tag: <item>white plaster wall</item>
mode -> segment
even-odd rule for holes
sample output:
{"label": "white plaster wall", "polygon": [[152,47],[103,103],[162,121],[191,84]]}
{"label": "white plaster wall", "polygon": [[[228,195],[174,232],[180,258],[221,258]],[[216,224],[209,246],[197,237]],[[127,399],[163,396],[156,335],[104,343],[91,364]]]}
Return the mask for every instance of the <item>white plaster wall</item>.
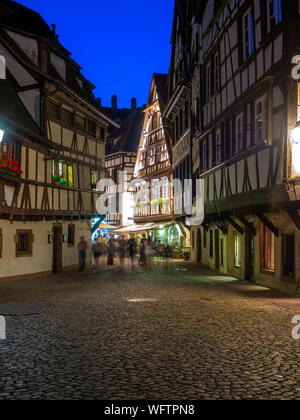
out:
{"label": "white plaster wall", "polygon": [[[2,228],[3,242],[3,247],[2,258],[0,258],[0,278],[10,277],[40,273],[51,272],[52,268],[53,245],[48,243],[48,234],[53,232],[53,222],[25,222],[15,222],[12,224],[8,221],[4,220],[0,220],[0,228]],[[78,265],[78,257],[77,244],[83,235],[89,244],[89,248],[87,256],[87,263],[92,261],[90,231],[87,221],[83,222],[72,222],[75,226],[75,247],[68,247],[68,243],[63,243],[62,250],[64,268]],[[14,238],[18,229],[32,230],[34,236],[33,251],[33,255],[26,257],[16,257],[16,247]],[[68,234],[68,222],[62,224],[64,236]]]}

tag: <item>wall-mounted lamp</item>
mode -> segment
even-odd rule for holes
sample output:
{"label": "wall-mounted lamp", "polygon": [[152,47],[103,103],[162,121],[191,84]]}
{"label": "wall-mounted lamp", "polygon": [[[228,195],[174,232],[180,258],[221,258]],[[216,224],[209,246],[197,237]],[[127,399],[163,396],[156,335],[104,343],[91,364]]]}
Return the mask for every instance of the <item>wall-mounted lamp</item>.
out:
{"label": "wall-mounted lamp", "polygon": [[0,129],[0,143],[1,143],[4,137],[5,132],[3,132],[5,131]]}

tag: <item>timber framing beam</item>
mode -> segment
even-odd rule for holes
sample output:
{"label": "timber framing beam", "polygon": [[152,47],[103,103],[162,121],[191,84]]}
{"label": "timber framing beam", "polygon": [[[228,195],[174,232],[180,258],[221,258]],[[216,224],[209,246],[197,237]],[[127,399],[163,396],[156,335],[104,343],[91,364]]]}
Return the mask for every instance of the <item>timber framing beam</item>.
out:
{"label": "timber framing beam", "polygon": [[244,226],[249,229],[249,230],[253,236],[256,236],[256,230],[253,224],[248,221],[244,216],[237,216],[237,217]]}
{"label": "timber framing beam", "polygon": [[256,215],[265,226],[277,237],[279,237],[279,231],[278,229],[267,217],[260,213],[256,214]]}
{"label": "timber framing beam", "polygon": [[232,217],[227,216],[226,219],[230,225],[231,224],[241,235],[244,235],[244,228],[242,227],[231,218]]}
{"label": "timber framing beam", "polygon": [[216,224],[218,228],[222,231],[222,232],[225,237],[228,233],[228,230],[223,222],[217,222]]}
{"label": "timber framing beam", "polygon": [[298,230],[300,230],[300,217],[297,209],[288,209],[287,212],[291,218]]}

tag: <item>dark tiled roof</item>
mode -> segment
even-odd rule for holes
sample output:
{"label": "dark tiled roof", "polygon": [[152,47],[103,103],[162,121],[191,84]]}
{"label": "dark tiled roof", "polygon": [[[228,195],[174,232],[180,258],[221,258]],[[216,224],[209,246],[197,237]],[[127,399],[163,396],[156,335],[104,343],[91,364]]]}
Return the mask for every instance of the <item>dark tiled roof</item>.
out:
{"label": "dark tiled roof", "polygon": [[[140,139],[142,124],[144,113],[142,107],[135,110],[128,116],[119,129],[115,129],[111,134],[108,139],[107,146],[107,155],[112,154],[119,152],[137,152]],[[111,143],[117,139],[117,143],[113,145]]]}
{"label": "dark tiled roof", "polygon": [[130,114],[131,114],[132,110],[128,108],[120,108],[115,109],[108,107],[98,107],[100,110],[101,111],[111,118],[114,121],[120,124],[122,124],[127,118]]}
{"label": "dark tiled roof", "polygon": [[13,28],[29,33],[34,34],[40,37],[44,37],[49,39],[59,47],[61,48],[61,52],[63,52],[68,55],[70,54],[67,51],[59,42],[55,35],[40,14],[14,1],[10,0],[0,0],[0,25],[2,25]]}
{"label": "dark tiled roof", "polygon": [[166,74],[154,73],[154,75],[153,75],[155,83],[157,90],[159,100],[163,106],[165,106],[167,102],[168,90],[168,75]]}
{"label": "dark tiled roof", "polygon": [[20,134],[25,135],[32,139],[34,141],[38,141],[48,146],[52,145],[44,136],[41,131],[28,112],[12,86],[11,86],[7,80],[0,80],[0,121],[1,129],[9,129]]}

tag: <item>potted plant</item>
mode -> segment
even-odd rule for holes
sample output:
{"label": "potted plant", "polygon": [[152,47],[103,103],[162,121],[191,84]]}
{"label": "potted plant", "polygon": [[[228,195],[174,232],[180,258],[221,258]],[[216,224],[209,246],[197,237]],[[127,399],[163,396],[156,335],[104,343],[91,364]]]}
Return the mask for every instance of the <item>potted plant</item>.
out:
{"label": "potted plant", "polygon": [[63,185],[67,184],[68,182],[66,178],[62,176],[53,176],[53,181],[59,183]]}
{"label": "potted plant", "polygon": [[1,157],[0,158],[0,170],[3,172],[8,174],[9,175],[17,176],[24,173],[23,172],[19,166],[19,162],[14,160],[12,156],[8,157],[3,156]]}

